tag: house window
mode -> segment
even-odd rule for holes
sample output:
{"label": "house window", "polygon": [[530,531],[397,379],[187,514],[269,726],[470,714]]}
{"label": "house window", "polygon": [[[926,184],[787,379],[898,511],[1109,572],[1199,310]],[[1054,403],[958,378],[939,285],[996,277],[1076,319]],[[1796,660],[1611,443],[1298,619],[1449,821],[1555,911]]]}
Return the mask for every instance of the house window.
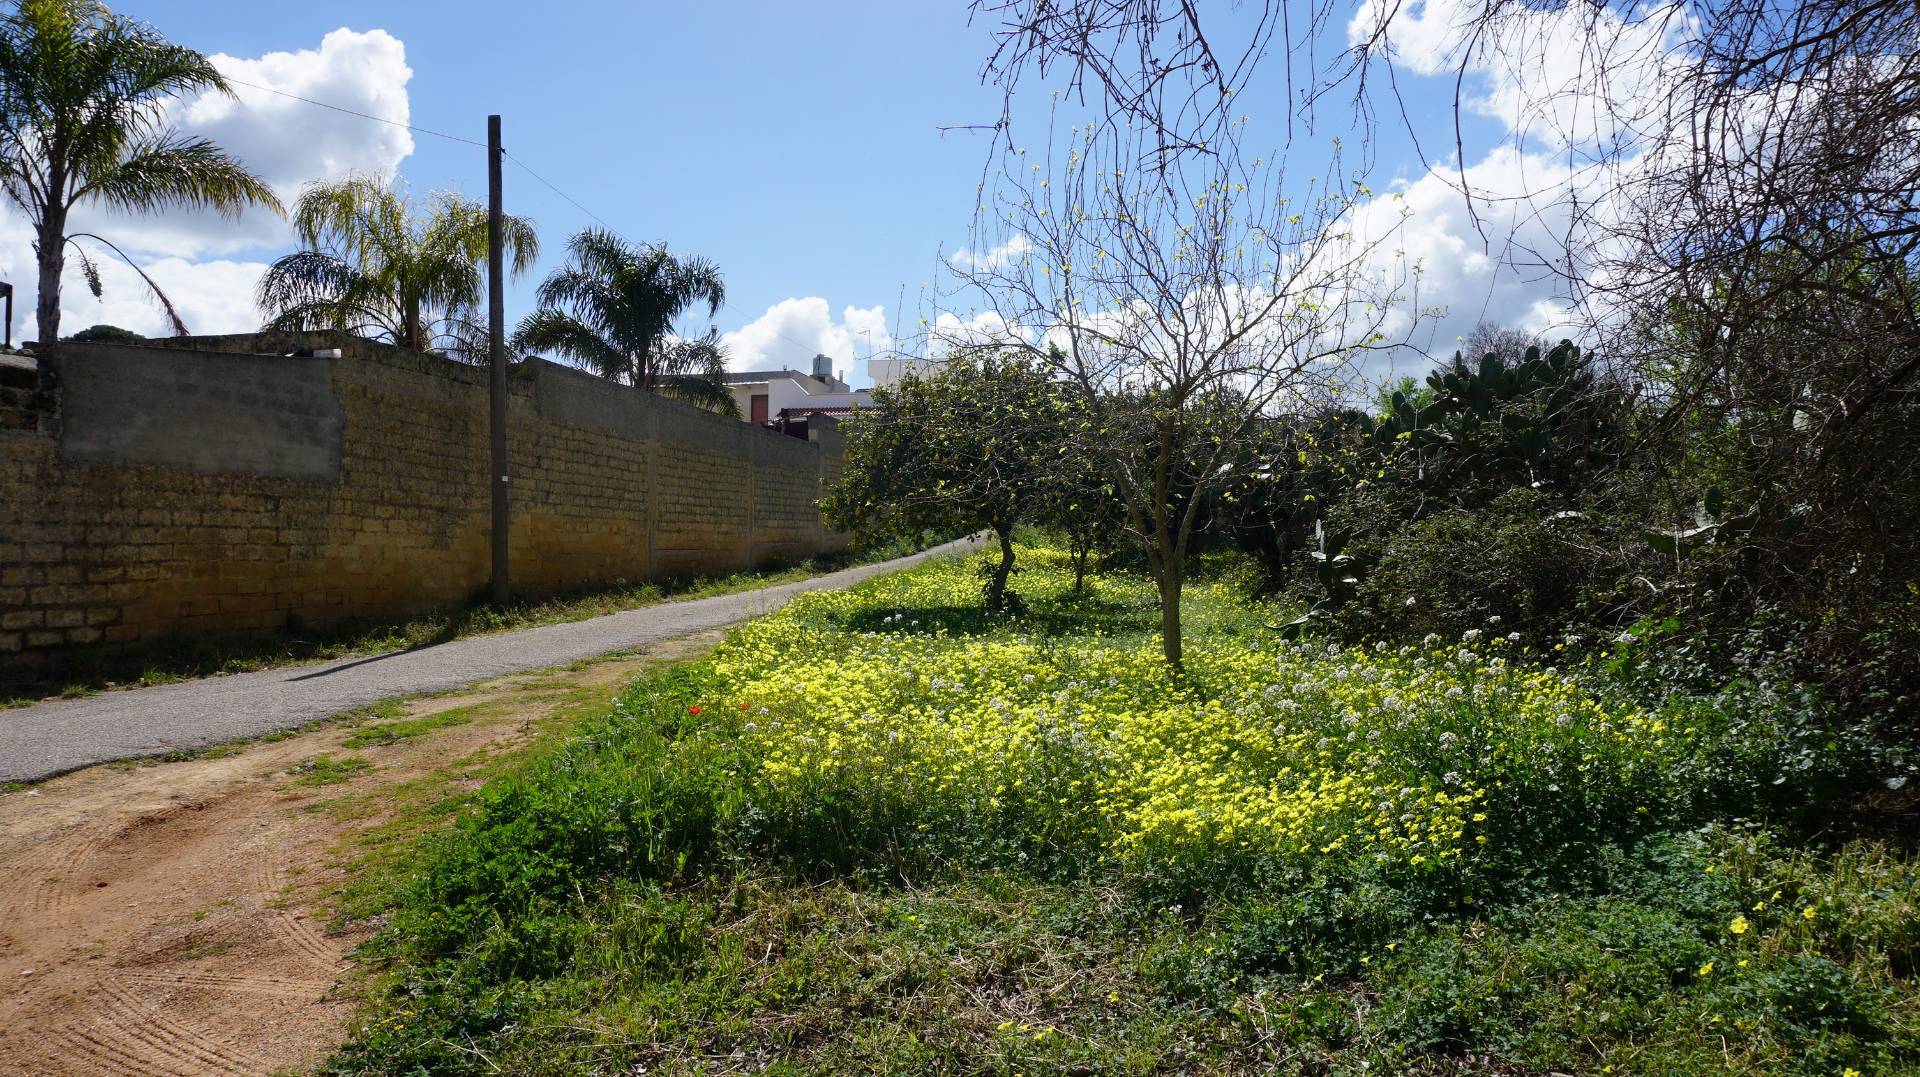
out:
{"label": "house window", "polygon": [[769,417],[769,394],[751,394],[750,403],[750,421],[757,424],[765,423]]}

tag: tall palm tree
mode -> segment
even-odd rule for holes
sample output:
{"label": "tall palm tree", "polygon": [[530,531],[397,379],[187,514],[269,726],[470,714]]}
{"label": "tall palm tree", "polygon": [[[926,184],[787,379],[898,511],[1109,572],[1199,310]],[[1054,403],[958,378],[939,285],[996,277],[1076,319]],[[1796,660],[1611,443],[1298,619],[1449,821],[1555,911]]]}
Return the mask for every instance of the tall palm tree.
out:
{"label": "tall palm tree", "polygon": [[673,326],[679,317],[697,305],[705,305],[711,317],[725,301],[724,283],[716,265],[698,257],[676,258],[662,245],[633,246],[611,232],[590,228],[574,235],[568,244],[569,261],[547,277],[536,294],[541,308],[524,318],[514,336],[516,349],[554,351],[605,377],[726,411],[736,410],[725,382],[725,355],[713,331],[700,338],[677,338]]}
{"label": "tall palm tree", "polygon": [[[210,208],[231,217],[250,204],[281,210],[269,186],[207,139],[183,135],[164,124],[168,98],[207,91],[232,93],[223,77],[201,53],[172,44],[150,26],[116,14],[94,0],[17,0],[0,19],[0,186],[33,223],[38,266],[37,337],[49,345],[58,339],[62,279],[68,245],[81,238],[96,240],[124,258],[119,248],[96,234],[67,232],[69,214],[77,206],[91,201],[119,211],[150,212],[171,207]],[[100,293],[99,273],[83,249],[74,244],[92,291]],[[186,330],[169,302],[154,288],[178,333]]]}
{"label": "tall palm tree", "polygon": [[[270,330],[340,329],[418,350],[437,349],[471,361],[484,355],[486,330],[477,313],[484,285],[483,263],[488,251],[488,212],[485,206],[451,192],[434,192],[421,212],[402,188],[373,176],[351,175],[339,182],[311,184],[302,194],[292,215],[295,232],[304,249],[277,260],[262,278],[257,293]],[[508,214],[504,220],[504,245],[516,276],[537,260],[539,244],[532,222]]]}

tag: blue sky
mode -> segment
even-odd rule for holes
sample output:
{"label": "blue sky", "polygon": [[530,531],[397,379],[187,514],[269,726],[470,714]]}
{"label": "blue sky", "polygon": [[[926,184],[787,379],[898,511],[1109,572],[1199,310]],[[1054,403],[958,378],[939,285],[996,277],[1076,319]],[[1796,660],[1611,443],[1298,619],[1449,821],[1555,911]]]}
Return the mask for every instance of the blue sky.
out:
{"label": "blue sky", "polygon": [[[825,349],[846,369],[924,309],[920,287],[935,276],[939,252],[963,246],[986,151],[982,134],[939,131],[941,125],[992,122],[1000,108],[999,89],[981,85],[979,69],[992,44],[988,26],[968,24],[966,2],[709,3],[704,5],[596,2],[500,5],[424,0],[265,5],[253,0],[120,0],[115,9],[151,21],[175,41],[217,56],[229,74],[479,141],[489,112],[503,114],[507,149],[624,235],[712,258],[724,269],[731,303],[714,321],[732,336],[737,365],[796,364]],[[350,168],[398,170],[418,192],[447,186],[485,196],[484,150],[370,122],[242,89],[239,102],[181,122],[215,136],[292,195],[303,182]],[[262,266],[290,248],[284,225],[257,215],[239,225],[202,219],[110,223],[177,298],[194,332],[237,331],[257,322],[247,292]],[[1474,320],[1526,321],[1542,296],[1489,270],[1454,272],[1483,246],[1452,195],[1429,180],[1420,188],[1421,256],[1446,265],[1446,286],[1428,294],[1457,312],[1434,330],[1442,341]],[[508,209],[536,219],[551,266],[569,234],[593,220],[511,163],[506,174]],[[109,268],[106,303],[68,286],[68,327],[106,320],[157,333],[159,317],[124,273]],[[1405,72],[1402,91],[1431,154],[1451,154],[1451,79]],[[1374,185],[1423,182],[1421,164],[1397,120],[1382,127]],[[1242,101],[1276,139],[1287,97],[1275,63]],[[1477,112],[1468,116],[1471,164],[1498,142],[1505,125]],[[19,230],[0,220],[0,272],[25,278]],[[525,314],[538,270],[509,291],[509,319]],[[1035,82],[1017,103],[1040,110],[1047,90]],[[1338,49],[1345,35],[1343,14],[1325,44]],[[1229,25],[1233,6],[1214,0]]]}
{"label": "blue sky", "polygon": [[[961,241],[983,156],[979,136],[939,133],[937,125],[991,120],[999,101],[977,78],[986,34],[967,26],[964,6],[869,2],[828,4],[801,18],[792,4],[676,4],[594,3],[483,5],[437,2],[264,5],[253,1],[127,2],[117,9],[153,22],[175,40],[206,52],[243,56],[312,47],[334,28],[384,29],[405,44],[411,121],[419,126],[483,140],[487,112],[500,112],[509,150],[625,235],[712,257],[726,273],[731,306],[716,319],[723,330],[737,328],[780,300],[818,295],[830,308],[885,306],[888,319],[933,270],[940,244]],[[422,135],[400,168],[416,188],[451,186],[485,195],[484,151]],[[509,208],[537,220],[551,260],[567,234],[592,220],[511,164],[506,175]]]}

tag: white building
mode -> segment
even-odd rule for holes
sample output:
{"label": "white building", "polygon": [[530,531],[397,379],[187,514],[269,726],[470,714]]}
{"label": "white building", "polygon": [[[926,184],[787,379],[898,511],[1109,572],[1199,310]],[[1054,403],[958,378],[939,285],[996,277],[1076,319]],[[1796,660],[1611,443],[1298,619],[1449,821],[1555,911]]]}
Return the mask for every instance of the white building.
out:
{"label": "white building", "polygon": [[824,355],[815,355],[811,374],[789,369],[728,373],[727,380],[743,419],[757,424],[779,419],[798,419],[818,412],[839,417],[850,413],[853,409],[871,405],[869,390],[854,390],[833,372],[831,359]]}
{"label": "white building", "polygon": [[867,369],[875,387],[890,387],[910,377],[927,378],[938,372],[942,364],[940,360],[900,357],[868,360]]}

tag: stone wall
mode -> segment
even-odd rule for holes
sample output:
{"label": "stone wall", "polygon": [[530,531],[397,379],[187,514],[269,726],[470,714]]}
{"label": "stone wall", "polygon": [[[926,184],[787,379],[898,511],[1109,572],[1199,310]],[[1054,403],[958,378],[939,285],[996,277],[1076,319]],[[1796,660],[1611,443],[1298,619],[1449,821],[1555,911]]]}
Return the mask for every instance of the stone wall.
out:
{"label": "stone wall", "polygon": [[[66,345],[37,370],[0,365],[0,665],[29,663],[72,648],[133,644],[176,633],[249,632],[320,624],[348,617],[402,615],[460,604],[482,592],[490,570],[486,371],[339,335],[207,337],[146,346]],[[514,589],[529,594],[745,567],[778,557],[801,557],[844,544],[825,530],[814,502],[841,464],[839,433],[826,421],[804,442],[535,359],[512,373],[509,413],[511,561]],[[316,347],[341,349],[340,358],[298,357]]]}

